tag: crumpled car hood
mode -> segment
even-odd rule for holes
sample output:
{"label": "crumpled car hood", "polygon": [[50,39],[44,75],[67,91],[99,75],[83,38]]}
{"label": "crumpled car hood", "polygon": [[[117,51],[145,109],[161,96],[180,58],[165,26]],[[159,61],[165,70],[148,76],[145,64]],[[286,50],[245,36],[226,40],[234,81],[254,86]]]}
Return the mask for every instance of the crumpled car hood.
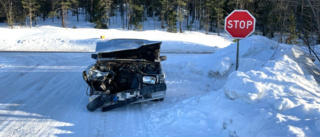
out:
{"label": "crumpled car hood", "polygon": [[160,53],[159,55],[160,50],[160,46],[162,42],[155,41],[151,41],[139,39],[114,39],[106,41],[98,42],[97,43],[96,50],[96,54],[98,54],[98,58],[104,58],[125,59],[143,59],[154,62],[154,61],[159,59]]}

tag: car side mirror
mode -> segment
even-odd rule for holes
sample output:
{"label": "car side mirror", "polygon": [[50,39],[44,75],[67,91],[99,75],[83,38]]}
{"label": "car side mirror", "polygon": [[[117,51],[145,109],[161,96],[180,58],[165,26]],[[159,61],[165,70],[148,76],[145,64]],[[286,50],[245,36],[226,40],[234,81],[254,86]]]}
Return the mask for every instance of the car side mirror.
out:
{"label": "car side mirror", "polygon": [[163,61],[167,60],[167,56],[160,56],[160,60]]}
{"label": "car side mirror", "polygon": [[98,58],[98,55],[96,54],[91,54],[91,58],[96,59]]}

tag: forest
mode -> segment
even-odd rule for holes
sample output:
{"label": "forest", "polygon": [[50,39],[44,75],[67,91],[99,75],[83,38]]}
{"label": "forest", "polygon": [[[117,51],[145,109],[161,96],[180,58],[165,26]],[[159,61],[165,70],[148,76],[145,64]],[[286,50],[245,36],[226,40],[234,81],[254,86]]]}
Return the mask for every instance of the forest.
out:
{"label": "forest", "polygon": [[14,26],[26,26],[31,28],[37,24],[37,20],[44,20],[61,21],[61,27],[67,27],[66,22],[68,18],[68,13],[72,12],[72,16],[76,16],[79,22],[79,14],[85,16],[85,20],[95,24],[95,28],[104,29],[108,29],[111,24],[110,21],[111,18],[117,16],[121,17],[122,29],[142,31],[143,22],[153,19],[162,23],[157,28],[161,28],[169,32],[182,33],[185,31],[202,31],[207,34],[213,32],[219,35],[224,26],[224,18],[235,9],[239,9],[248,10],[256,19],[256,31],[262,35],[271,38],[275,37],[275,33],[280,37],[279,42],[293,44],[299,43],[298,39],[302,40],[304,44],[309,45],[320,44],[320,0],[0,0],[0,23],[6,23],[9,28],[14,28]]}

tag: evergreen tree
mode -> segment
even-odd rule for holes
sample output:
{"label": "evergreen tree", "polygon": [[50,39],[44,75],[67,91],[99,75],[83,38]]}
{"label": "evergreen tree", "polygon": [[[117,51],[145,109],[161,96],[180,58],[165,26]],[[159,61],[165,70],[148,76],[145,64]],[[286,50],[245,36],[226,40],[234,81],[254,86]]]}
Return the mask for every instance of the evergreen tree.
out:
{"label": "evergreen tree", "polygon": [[161,7],[160,9],[161,4],[160,1],[162,0],[151,0],[151,5],[149,6],[150,8],[149,14],[152,15],[149,17],[153,17],[154,24],[154,28],[156,28],[156,17],[161,15]]}
{"label": "evergreen tree", "polygon": [[32,20],[34,17],[34,15],[35,11],[39,9],[40,7],[39,3],[38,5],[36,1],[37,0],[22,0],[21,2],[23,6],[23,8],[27,10],[28,12],[30,27],[31,29],[32,25]]}
{"label": "evergreen tree", "polygon": [[296,44],[297,42],[298,36],[297,38],[296,31],[296,25],[295,21],[296,23],[296,18],[292,10],[290,12],[289,20],[288,18],[289,22],[289,32],[290,34],[286,41],[286,43],[291,44]]}
{"label": "evergreen tree", "polygon": [[130,12],[131,18],[130,16],[129,24],[134,25],[134,30],[140,30],[142,29],[142,25],[141,22],[143,22],[143,14],[144,14],[142,2],[139,0],[133,0],[130,6],[131,8],[130,7],[131,11],[130,9],[131,14]]}
{"label": "evergreen tree", "polygon": [[112,0],[100,0],[99,2],[100,8],[104,9],[102,11],[103,15],[101,19],[104,19],[105,21],[105,28],[108,29],[109,25],[108,20],[110,19],[111,11],[111,6],[113,2]]}
{"label": "evergreen tree", "polygon": [[206,30],[206,34],[208,34],[209,28],[210,17],[212,13],[211,14],[214,3],[214,1],[210,0],[204,0],[203,2],[203,6],[201,7],[205,7],[203,9],[205,13],[203,16],[204,18],[203,17],[204,21],[203,19],[204,23],[204,26]]}
{"label": "evergreen tree", "polygon": [[6,13],[7,24],[8,24],[10,28],[13,28],[14,23],[14,19],[13,6],[13,2],[15,1],[11,0],[0,0],[0,2],[2,5],[4,9],[4,10]]}
{"label": "evergreen tree", "polygon": [[161,24],[161,28],[165,28],[165,27],[164,23],[166,18],[168,18],[169,3],[169,0],[160,0],[161,9],[160,12]]}
{"label": "evergreen tree", "polygon": [[39,5],[39,9],[37,10],[40,15],[42,15],[42,18],[44,22],[48,16],[49,12],[53,9],[51,9],[52,5],[50,4],[52,4],[51,0],[37,0],[37,4]]}
{"label": "evergreen tree", "polygon": [[213,7],[214,10],[216,15],[215,15],[217,30],[218,36],[220,36],[221,23],[222,25],[224,22],[224,18],[223,20],[224,14],[224,10],[223,8],[226,1],[227,0],[214,0]]}
{"label": "evergreen tree", "polygon": [[125,28],[124,17],[125,10],[124,5],[124,0],[120,0],[119,4],[120,6],[119,5],[120,9],[120,13],[122,22],[122,28],[124,29]]}
{"label": "evergreen tree", "polygon": [[55,0],[56,4],[52,5],[54,6],[53,8],[54,10],[50,12],[51,16],[59,15],[60,12],[61,18],[62,27],[67,27],[66,23],[67,17],[67,10],[72,9],[73,9],[72,4],[77,4],[79,3],[75,0]]}
{"label": "evergreen tree", "polygon": [[171,5],[169,5],[167,13],[168,14],[167,21],[167,31],[170,32],[177,32],[177,14],[176,10],[177,10],[174,2],[176,1],[174,0],[172,0],[170,1]]}
{"label": "evergreen tree", "polygon": [[184,12],[183,14],[184,10],[183,7],[187,6],[185,5],[187,4],[183,1],[185,0],[177,0],[178,10],[178,14],[179,28],[181,34],[182,32],[182,24],[181,23],[184,19]]}

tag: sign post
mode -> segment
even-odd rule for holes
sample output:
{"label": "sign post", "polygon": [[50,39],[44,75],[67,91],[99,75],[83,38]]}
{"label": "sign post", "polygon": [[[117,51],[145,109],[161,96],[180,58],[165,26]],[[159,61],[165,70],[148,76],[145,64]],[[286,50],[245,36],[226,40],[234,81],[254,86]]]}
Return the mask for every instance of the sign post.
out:
{"label": "sign post", "polygon": [[252,34],[255,30],[255,25],[256,21],[254,17],[246,10],[234,10],[233,12],[228,15],[225,19],[225,23],[224,28],[227,33],[232,37],[236,39],[237,43],[237,49],[236,66],[236,70],[238,69],[239,47],[239,39],[243,39],[247,37]]}
{"label": "sign post", "polygon": [[236,71],[238,69],[239,63],[238,65],[239,59],[239,39],[235,40],[237,41],[237,48],[236,61]]}

